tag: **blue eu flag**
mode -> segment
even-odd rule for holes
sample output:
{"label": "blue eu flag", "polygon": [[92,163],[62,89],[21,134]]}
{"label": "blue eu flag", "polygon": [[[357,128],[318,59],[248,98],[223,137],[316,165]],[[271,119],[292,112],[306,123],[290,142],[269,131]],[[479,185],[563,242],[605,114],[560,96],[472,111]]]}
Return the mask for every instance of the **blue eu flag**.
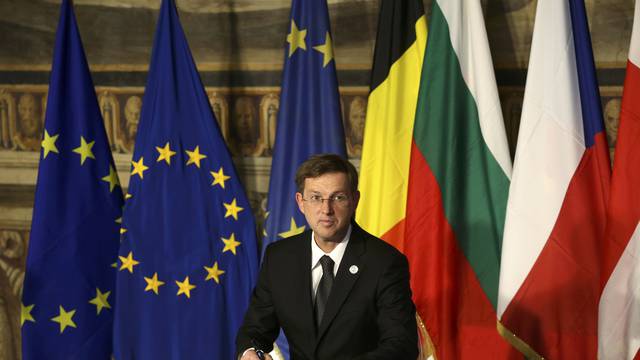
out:
{"label": "blue eu flag", "polygon": [[123,218],[117,277],[117,303],[114,330],[114,354],[116,359],[234,359],[236,333],[244,316],[257,277],[258,257],[255,223],[246,197],[215,119],[193,60],[173,0],[164,0],[161,5],[132,163],[131,176]]}
{"label": "blue eu flag", "polygon": [[[297,167],[310,156],[319,153],[335,153],[346,157],[344,130],[342,125],[340,105],[328,10],[326,0],[293,0],[290,17],[289,33],[286,38],[284,70],[269,189],[263,248],[274,241],[300,233],[306,229],[305,219],[296,206],[295,197],[296,188],[294,178]],[[281,337],[276,344],[286,357],[288,347]]]}
{"label": "blue eu flag", "polygon": [[117,257],[121,211],[123,198],[77,26],[71,2],[64,0],[62,4],[55,44],[38,175],[21,310],[23,359],[109,359],[111,355],[115,276],[114,262]]}

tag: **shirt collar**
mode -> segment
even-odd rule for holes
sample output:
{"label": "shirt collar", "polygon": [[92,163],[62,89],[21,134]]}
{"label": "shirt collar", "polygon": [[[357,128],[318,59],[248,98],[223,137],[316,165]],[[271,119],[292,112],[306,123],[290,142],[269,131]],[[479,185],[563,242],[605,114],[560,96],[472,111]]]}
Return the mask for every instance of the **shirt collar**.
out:
{"label": "shirt collar", "polygon": [[343,239],[330,253],[326,253],[316,244],[315,239],[314,232],[312,232],[311,237],[311,249],[312,253],[311,264],[311,268],[313,269],[317,266],[319,266],[319,261],[322,256],[326,255],[330,257],[334,262],[335,266],[333,271],[336,271],[340,263],[346,249],[348,243],[350,239],[350,235],[352,230],[352,226],[350,225]]}

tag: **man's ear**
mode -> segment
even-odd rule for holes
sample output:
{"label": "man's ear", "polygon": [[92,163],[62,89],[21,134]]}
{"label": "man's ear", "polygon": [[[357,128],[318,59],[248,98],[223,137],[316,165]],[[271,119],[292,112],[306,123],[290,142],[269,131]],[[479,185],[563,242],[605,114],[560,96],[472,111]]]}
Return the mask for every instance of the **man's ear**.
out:
{"label": "man's ear", "polygon": [[295,196],[297,205],[298,205],[300,211],[304,214],[304,209],[303,205],[304,203],[303,196],[300,192],[296,192]]}
{"label": "man's ear", "polygon": [[354,211],[357,207],[360,199],[360,193],[361,192],[357,191],[356,192],[354,195]]}

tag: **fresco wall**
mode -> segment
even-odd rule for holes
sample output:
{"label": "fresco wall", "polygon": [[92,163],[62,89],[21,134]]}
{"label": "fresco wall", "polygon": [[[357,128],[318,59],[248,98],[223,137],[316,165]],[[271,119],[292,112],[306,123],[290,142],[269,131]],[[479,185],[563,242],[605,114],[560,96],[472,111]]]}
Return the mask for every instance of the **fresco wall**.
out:
{"label": "fresco wall", "polygon": [[[177,0],[181,19],[212,106],[246,188],[257,220],[263,219],[279,101],[279,89],[290,0]],[[19,306],[29,232],[53,44],[58,17],[59,0],[0,0],[0,148],[0,360],[20,359],[20,325]],[[127,187],[130,160],[139,119],[159,0],[75,0],[75,9],[88,60],[90,64],[103,118],[122,184]],[[371,61],[377,25],[378,0],[329,0],[333,35],[348,153],[357,167],[361,153]],[[515,151],[536,4],[535,0],[482,0],[511,153]],[[633,0],[586,0],[591,28],[606,127],[610,146],[615,146],[623,80],[633,15]],[[429,13],[430,1],[425,1],[425,7]]]}

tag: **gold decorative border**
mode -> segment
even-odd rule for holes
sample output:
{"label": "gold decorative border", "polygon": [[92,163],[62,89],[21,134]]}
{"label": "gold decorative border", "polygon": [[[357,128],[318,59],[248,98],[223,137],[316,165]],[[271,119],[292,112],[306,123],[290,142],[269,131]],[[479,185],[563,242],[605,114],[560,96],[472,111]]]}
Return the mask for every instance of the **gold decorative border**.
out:
{"label": "gold decorative border", "polygon": [[[201,63],[196,65],[199,71],[282,71],[282,63],[212,63]],[[148,64],[95,64],[90,66],[91,72],[146,72],[148,69]],[[51,71],[51,64],[0,64],[0,71]],[[346,70],[363,70],[368,71],[372,68],[370,64],[360,63],[355,63],[351,64],[336,64],[337,71]]]}
{"label": "gold decorative border", "polygon": [[496,322],[497,326],[496,327],[499,334],[508,342],[515,348],[523,354],[527,359],[532,360],[544,360],[544,358],[540,355],[521,339],[519,338],[502,324],[498,319]]}
{"label": "gold decorative border", "polygon": [[432,359],[437,360],[436,352],[435,351],[435,347],[429,335],[425,325],[418,313],[416,311],[416,319],[418,327],[419,335],[420,347],[419,360],[423,360]]}

